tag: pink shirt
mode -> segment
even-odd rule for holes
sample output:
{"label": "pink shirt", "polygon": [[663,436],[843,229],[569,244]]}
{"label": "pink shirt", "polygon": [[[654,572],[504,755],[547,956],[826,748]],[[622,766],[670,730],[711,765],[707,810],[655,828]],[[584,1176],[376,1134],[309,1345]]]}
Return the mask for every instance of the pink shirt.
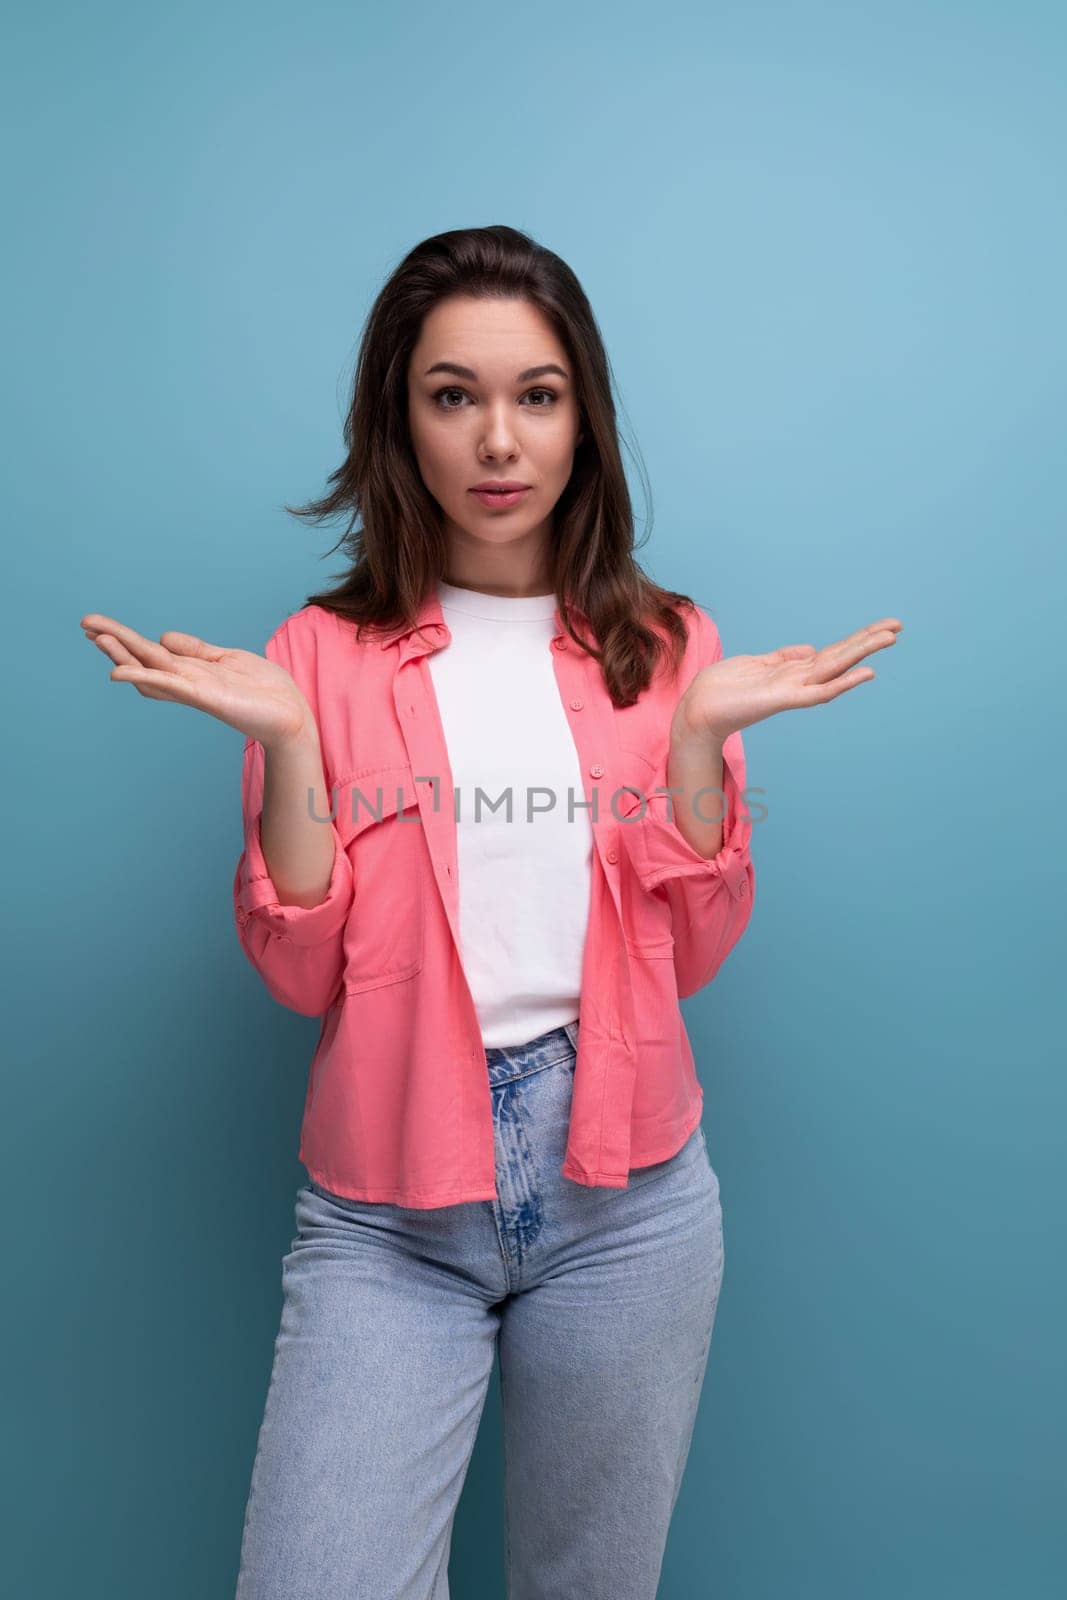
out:
{"label": "pink shirt", "polygon": [[[265,654],[289,670],[315,713],[333,815],[334,867],[326,898],[312,909],[279,904],[260,844],[264,751],[255,739],[245,742],[242,779],[244,845],[232,886],[240,945],[276,1001],[322,1021],[305,1098],[299,1157],[315,1181],[341,1196],[423,1209],[497,1198],[492,1108],[485,1050],[460,956],[455,804],[447,750],[426,656],[451,639],[435,589],[421,604],[419,626],[357,641],[355,625],[316,605],[287,618],[266,643]],[[692,848],[668,813],[667,768],[670,723],[679,698],[699,668],[723,656],[717,627],[699,607],[679,675],[672,684],[662,668],[634,706],[615,708],[595,662],[564,635],[557,610],[551,647],[556,681],[578,754],[595,843],[570,1122],[562,1175],[587,1186],[626,1188],[629,1170],[667,1159],[681,1148],[701,1119],[702,1093],[678,1000],[708,985],[740,938],[752,913],[754,886],[742,736],[731,733],[722,752],[726,801],[722,850],[709,860]],[[719,797],[709,793],[700,804],[713,817]]]}

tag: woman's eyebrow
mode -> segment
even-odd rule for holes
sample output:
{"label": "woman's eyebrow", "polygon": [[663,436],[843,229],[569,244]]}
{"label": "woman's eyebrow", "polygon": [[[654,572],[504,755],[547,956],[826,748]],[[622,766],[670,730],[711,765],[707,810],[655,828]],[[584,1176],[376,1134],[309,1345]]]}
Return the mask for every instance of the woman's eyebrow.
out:
{"label": "woman's eyebrow", "polygon": [[[542,365],[529,368],[518,374],[515,381],[521,383],[549,373],[555,374],[567,381],[568,375],[565,370],[555,363],[547,363]],[[478,378],[474,370],[452,362],[442,361],[431,366],[423,376],[429,376],[437,372],[447,372],[477,382]]]}

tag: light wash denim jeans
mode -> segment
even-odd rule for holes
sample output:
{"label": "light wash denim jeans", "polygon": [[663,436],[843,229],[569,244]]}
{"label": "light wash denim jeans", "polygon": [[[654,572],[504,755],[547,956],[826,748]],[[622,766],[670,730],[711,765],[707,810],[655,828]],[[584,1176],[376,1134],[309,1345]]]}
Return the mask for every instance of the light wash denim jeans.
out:
{"label": "light wash denim jeans", "polygon": [[496,1140],[499,1199],[425,1210],[339,1198],[313,1183],[297,1192],[297,1236],[283,1262],[283,1307],[245,1517],[236,1600],[449,1600],[448,1561],[454,1518],[487,1394],[495,1350],[499,1358],[504,1436],[507,1600],[654,1600],[669,1526],[686,1464],[725,1266],[719,1186],[699,1127],[675,1157],[631,1172],[628,1189],[590,1188],[561,1177],[578,1033],[572,1022],[521,1046],[487,1050]]}

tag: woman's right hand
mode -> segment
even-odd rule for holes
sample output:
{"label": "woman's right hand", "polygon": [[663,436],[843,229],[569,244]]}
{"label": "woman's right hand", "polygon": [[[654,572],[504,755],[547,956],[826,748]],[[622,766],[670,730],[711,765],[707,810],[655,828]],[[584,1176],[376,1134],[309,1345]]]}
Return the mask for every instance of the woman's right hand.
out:
{"label": "woman's right hand", "polygon": [[85,637],[96,644],[115,664],[110,681],[131,683],[144,696],[188,705],[204,711],[261,743],[266,748],[308,735],[317,738],[317,729],[307,700],[289,673],[283,667],[254,652],[211,644],[193,635],[173,630],[164,631],[157,643],[112,618],[90,612],[80,619]]}

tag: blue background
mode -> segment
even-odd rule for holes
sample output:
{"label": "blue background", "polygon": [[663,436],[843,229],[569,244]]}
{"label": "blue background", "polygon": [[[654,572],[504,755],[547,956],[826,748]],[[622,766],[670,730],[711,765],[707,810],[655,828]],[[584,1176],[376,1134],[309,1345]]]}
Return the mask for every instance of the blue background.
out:
{"label": "blue background", "polygon": [[[1043,4],[769,3],[483,7],[48,5],[7,18],[4,395],[7,1085],[4,1127],[8,1523],[0,1582],[20,1597],[229,1597],[280,1306],[280,1261],[293,1235],[299,1117],[318,1024],[276,1006],[237,947],[229,896],[240,841],[238,733],[112,682],[78,619],[99,609],[154,637],[170,626],[252,649],[342,567],[335,529],[306,528],[280,509],[320,491],[336,464],[359,329],[382,280],[418,239],[450,227],[503,221],[527,229],[571,263],[594,303],[617,379],[647,567],[713,610],[729,654],[832,639],[888,614],[906,627],[869,682],[824,707],[778,716],[746,732],[750,783],[765,790],[752,925],[714,985],[684,1005],[706,1094],[706,1132],[723,1199],[727,1266],[708,1375],[659,1591],[666,1600],[923,1600],[1052,1597],[1064,1584],[1064,1054],[1062,1042],[1064,457],[1064,12]],[[499,1417],[495,1379],[454,1531],[452,1592],[469,1600],[503,1593]]]}

